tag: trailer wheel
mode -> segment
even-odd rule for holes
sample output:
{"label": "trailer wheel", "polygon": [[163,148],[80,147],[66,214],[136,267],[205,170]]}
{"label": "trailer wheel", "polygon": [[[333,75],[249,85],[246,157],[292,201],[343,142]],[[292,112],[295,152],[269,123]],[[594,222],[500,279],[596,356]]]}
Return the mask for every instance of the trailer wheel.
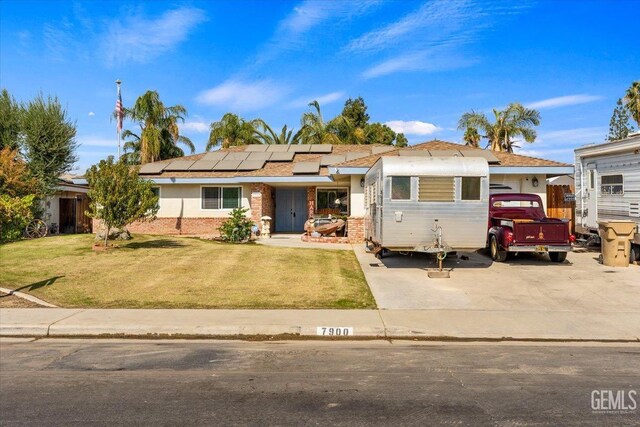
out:
{"label": "trailer wheel", "polygon": [[567,256],[567,252],[549,252],[549,256],[552,262],[560,263],[565,261]]}
{"label": "trailer wheel", "polygon": [[506,260],[507,256],[507,251],[501,251],[498,244],[497,239],[495,235],[492,235],[490,241],[490,251],[491,259],[494,261],[499,262],[503,262]]}
{"label": "trailer wheel", "polygon": [[632,245],[631,244],[630,253],[630,262],[632,263],[636,261],[640,261],[640,246]]}

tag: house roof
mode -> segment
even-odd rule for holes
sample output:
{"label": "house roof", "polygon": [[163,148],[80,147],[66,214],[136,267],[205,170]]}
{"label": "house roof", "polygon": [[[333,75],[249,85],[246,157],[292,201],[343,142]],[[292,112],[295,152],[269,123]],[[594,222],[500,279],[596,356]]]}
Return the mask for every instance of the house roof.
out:
{"label": "house roof", "polygon": [[370,168],[382,156],[420,155],[443,156],[461,155],[486,158],[492,167],[572,167],[569,164],[510,153],[479,149],[445,141],[434,140],[409,147],[401,148],[378,144],[369,145],[291,146],[245,146],[233,147],[215,152],[220,154],[205,153],[145,164],[141,167],[140,175],[151,178],[194,178],[281,177],[330,176],[330,168]]}

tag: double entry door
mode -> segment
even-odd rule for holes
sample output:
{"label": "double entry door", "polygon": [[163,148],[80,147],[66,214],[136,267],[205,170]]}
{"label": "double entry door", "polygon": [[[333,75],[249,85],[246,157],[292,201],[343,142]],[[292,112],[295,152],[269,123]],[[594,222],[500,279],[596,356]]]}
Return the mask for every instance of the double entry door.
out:
{"label": "double entry door", "polygon": [[275,232],[300,232],[304,231],[304,224],[307,218],[306,205],[306,194],[307,192],[305,188],[287,189],[276,188],[275,225]]}

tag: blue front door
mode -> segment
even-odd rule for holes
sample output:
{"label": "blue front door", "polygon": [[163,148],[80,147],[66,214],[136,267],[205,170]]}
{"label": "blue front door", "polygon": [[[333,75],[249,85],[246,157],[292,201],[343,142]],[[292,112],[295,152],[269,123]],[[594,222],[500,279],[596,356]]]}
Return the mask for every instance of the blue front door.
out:
{"label": "blue front door", "polygon": [[276,188],[275,225],[275,232],[300,232],[304,231],[304,224],[307,218],[306,205],[306,189],[282,189]]}

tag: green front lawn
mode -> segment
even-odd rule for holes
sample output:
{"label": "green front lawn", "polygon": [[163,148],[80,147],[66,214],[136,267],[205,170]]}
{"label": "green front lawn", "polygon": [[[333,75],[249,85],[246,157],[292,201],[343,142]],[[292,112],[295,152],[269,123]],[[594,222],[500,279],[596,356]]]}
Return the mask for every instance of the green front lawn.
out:
{"label": "green front lawn", "polygon": [[233,245],[191,238],[135,235],[132,241],[118,243],[119,248],[98,254],[92,250],[93,235],[69,235],[30,240],[0,245],[0,287],[19,289],[62,307],[111,308],[375,308],[375,303],[355,255],[350,251],[346,251],[269,247],[256,244]]}

